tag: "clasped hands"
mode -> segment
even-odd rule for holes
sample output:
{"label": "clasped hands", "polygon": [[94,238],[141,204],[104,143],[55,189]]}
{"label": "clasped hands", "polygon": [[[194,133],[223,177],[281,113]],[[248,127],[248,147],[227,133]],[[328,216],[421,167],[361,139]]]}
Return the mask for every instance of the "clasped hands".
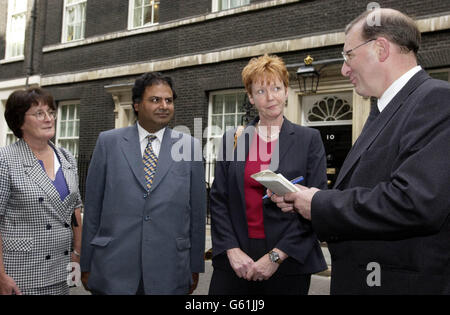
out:
{"label": "clasped hands", "polygon": [[[234,248],[227,250],[227,255],[231,266],[239,278],[243,278],[249,281],[261,281],[269,279],[276,271],[280,265],[271,261],[268,254],[266,254],[257,261],[256,262],[251,258],[244,252],[239,248]],[[277,249],[276,249],[279,254],[281,259],[283,260],[287,258],[287,255],[283,252]]]}
{"label": "clasped hands", "polygon": [[297,184],[296,186],[301,190],[297,192],[288,193],[283,196],[279,196],[275,194],[268,189],[267,194],[271,199],[283,212],[296,212],[303,216],[306,220],[311,220],[311,202],[314,195],[320,189],[314,188],[310,188],[303,186]]}

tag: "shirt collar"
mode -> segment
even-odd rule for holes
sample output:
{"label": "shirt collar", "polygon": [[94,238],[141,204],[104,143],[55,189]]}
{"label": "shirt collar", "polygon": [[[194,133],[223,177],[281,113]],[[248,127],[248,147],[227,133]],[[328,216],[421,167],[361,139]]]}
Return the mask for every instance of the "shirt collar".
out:
{"label": "shirt collar", "polygon": [[378,100],[377,106],[380,111],[381,112],[389,103],[395,96],[408,82],[414,75],[422,69],[421,66],[415,66],[415,67],[411,69],[404,74],[390,85],[389,87]]}
{"label": "shirt collar", "polygon": [[138,121],[137,124],[137,125],[139,137],[139,142],[146,141],[148,140],[144,139],[149,135],[155,135],[161,144],[162,142],[163,137],[166,127],[163,128],[159,130],[155,133],[150,133],[141,126],[140,125]]}

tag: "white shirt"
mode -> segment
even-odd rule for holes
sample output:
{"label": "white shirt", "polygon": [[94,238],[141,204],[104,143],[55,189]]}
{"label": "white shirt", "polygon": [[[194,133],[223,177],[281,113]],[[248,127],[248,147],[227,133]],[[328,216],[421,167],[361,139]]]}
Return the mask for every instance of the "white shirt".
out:
{"label": "white shirt", "polygon": [[141,127],[138,122],[137,123],[141,153],[142,157],[144,154],[145,148],[147,147],[148,141],[147,137],[148,135],[152,135],[156,136],[156,139],[152,141],[151,145],[154,152],[158,158],[161,146],[161,145],[164,134],[166,128],[163,128],[153,134],[148,132],[148,131]]}
{"label": "white shirt", "polygon": [[383,94],[378,100],[378,101],[377,105],[380,112],[384,109],[395,96],[408,82],[414,75],[422,69],[421,66],[415,66],[415,67],[411,69],[404,74],[398,79],[391,84],[390,86]]}
{"label": "white shirt", "polygon": [[58,157],[55,151],[53,152],[54,154],[54,174],[55,176],[58,171],[61,165],[59,161]]}

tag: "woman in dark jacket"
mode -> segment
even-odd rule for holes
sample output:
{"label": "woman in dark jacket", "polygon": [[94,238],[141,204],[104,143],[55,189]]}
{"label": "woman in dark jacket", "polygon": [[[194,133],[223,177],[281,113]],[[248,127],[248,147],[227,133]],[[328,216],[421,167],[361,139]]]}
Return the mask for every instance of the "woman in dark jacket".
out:
{"label": "woman in dark jacket", "polygon": [[306,178],[302,185],[326,188],[326,164],[325,153],[319,132],[313,129],[299,126],[288,121],[283,115],[288,94],[289,74],[283,61],[280,57],[264,55],[258,58],[253,58],[242,72],[243,81],[250,101],[257,109],[259,116],[241,132],[235,130],[225,133],[215,170],[215,178],[211,191],[211,229],[213,249],[213,272],[209,294],[308,294],[311,274],[327,269],[318,241],[310,223],[295,213],[282,213],[269,198],[262,199],[266,192],[265,188],[249,176],[268,168],[291,180],[300,176]]}

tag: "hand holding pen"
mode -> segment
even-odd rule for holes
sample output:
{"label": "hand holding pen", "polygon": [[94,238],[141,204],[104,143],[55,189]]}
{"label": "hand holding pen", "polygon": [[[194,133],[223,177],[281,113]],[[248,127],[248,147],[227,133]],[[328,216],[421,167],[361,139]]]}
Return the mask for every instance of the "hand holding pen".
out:
{"label": "hand holding pen", "polygon": [[[304,179],[304,177],[302,176],[300,176],[292,180],[291,181],[292,184],[297,184],[303,181]],[[262,200],[272,197],[266,194],[262,199],[264,199]]]}

